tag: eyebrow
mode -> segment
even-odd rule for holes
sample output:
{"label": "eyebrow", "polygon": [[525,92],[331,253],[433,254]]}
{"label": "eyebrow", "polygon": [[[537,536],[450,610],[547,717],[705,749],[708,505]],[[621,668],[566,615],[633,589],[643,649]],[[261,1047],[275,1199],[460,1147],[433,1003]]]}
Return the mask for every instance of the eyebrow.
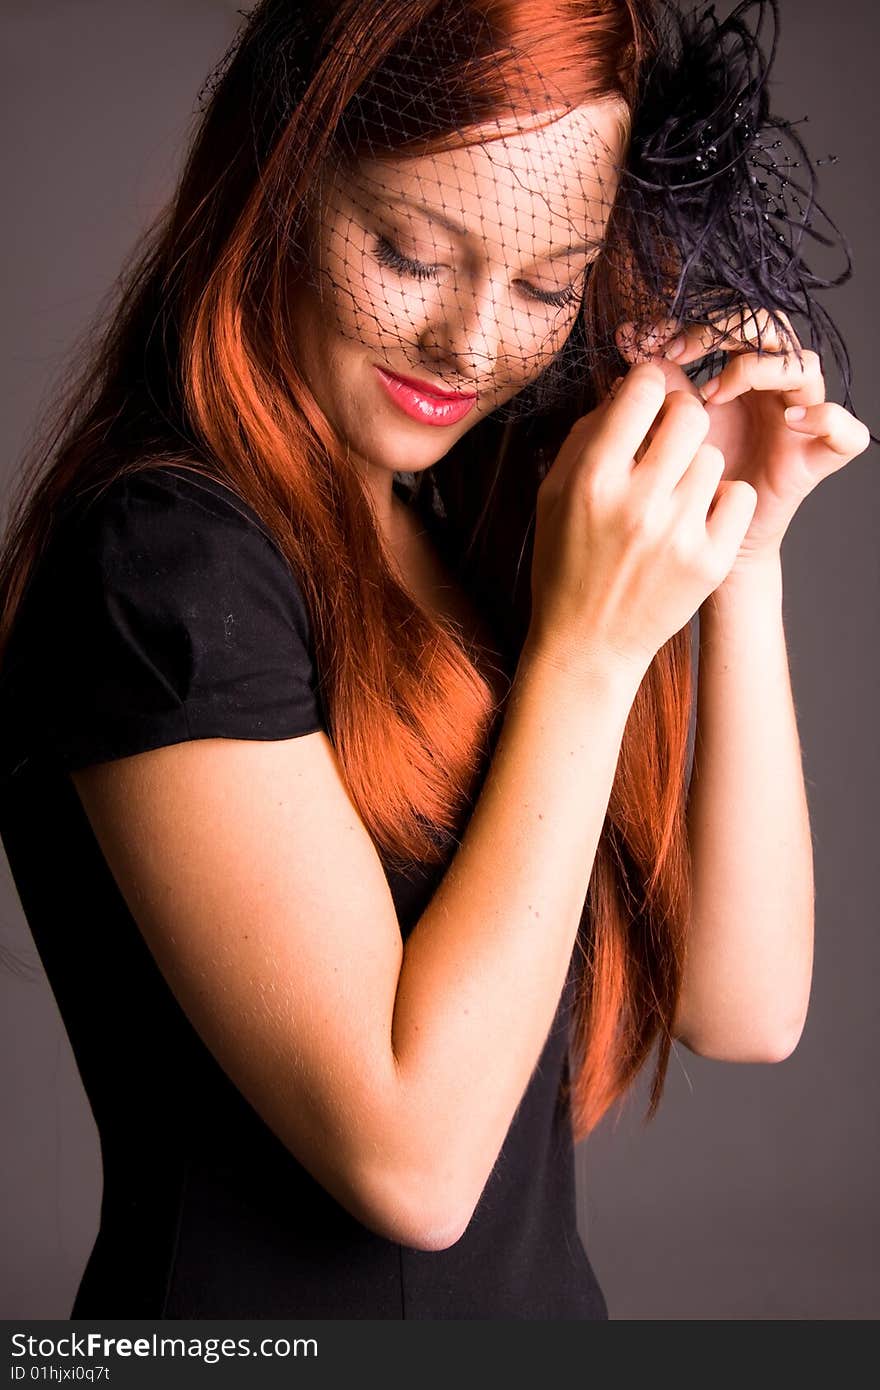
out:
{"label": "eyebrow", "polygon": [[[458,236],[470,239],[474,236],[466,227],[450,218],[443,212],[426,203],[415,203],[403,196],[391,196],[383,200],[389,204],[397,204],[425,214]],[[589,239],[581,242],[560,246],[550,250],[542,259],[553,259],[563,255],[584,251],[601,250],[603,243],[597,240]]]}

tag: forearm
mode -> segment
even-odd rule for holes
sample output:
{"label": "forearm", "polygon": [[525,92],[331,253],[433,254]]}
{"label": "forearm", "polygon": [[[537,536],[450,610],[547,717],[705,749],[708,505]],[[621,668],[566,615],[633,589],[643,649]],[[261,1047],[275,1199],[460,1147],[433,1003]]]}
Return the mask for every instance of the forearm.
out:
{"label": "forearm", "polygon": [[548,1036],[568,970],[616,768],[623,732],[640,677],[609,667],[585,679],[562,669],[532,664],[524,656],[516,676],[493,759],[460,847],[431,901],[406,943],[393,1020],[393,1044],[409,1129],[419,1137],[435,1180],[463,1193],[465,1206],[478,1199]]}
{"label": "forearm", "polygon": [[695,757],[686,811],[693,864],[693,906],[682,995],[675,1033],[697,1052],[724,1060],[771,1061],[787,1055],[797,1043],[808,1006],[813,950],[813,861],[808,809],[783,626],[781,562],[777,553],[752,569],[730,577],[701,607],[698,704]]}

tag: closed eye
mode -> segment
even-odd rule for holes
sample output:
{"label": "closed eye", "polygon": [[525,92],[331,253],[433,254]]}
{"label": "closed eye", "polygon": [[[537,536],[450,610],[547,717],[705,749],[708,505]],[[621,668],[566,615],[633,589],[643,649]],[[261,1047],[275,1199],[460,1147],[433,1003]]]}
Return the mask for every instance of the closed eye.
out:
{"label": "closed eye", "polygon": [[401,274],[406,274],[421,280],[435,277],[437,272],[443,267],[439,265],[431,265],[409,258],[402,253],[386,238],[381,235],[377,237],[374,252],[378,260],[382,263],[389,266]]}
{"label": "closed eye", "polygon": [[[385,236],[379,234],[375,239],[374,253],[379,262],[390,267],[400,274],[423,280],[435,278],[444,267],[438,264],[428,264],[406,256]],[[559,291],[552,292],[541,290],[524,281],[520,281],[527,294],[543,303],[556,307],[564,307],[580,299],[582,292],[582,285],[574,283]]]}

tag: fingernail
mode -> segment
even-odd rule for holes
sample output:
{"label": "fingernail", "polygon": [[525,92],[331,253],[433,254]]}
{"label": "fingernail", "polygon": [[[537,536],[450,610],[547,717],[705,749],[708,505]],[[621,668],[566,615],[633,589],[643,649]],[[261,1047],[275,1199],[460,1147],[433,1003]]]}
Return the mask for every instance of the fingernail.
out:
{"label": "fingernail", "polygon": [[793,406],[785,409],[785,417],[787,421],[797,421],[806,417],[806,408],[801,406]]}
{"label": "fingernail", "polygon": [[709,380],[700,387],[700,395],[704,401],[711,399],[715,395],[719,388],[720,384],[720,378],[716,377]]}
{"label": "fingernail", "polygon": [[669,359],[675,359],[679,357],[683,354],[686,344],[686,339],[684,335],[680,335],[674,339],[665,350],[665,357]]}

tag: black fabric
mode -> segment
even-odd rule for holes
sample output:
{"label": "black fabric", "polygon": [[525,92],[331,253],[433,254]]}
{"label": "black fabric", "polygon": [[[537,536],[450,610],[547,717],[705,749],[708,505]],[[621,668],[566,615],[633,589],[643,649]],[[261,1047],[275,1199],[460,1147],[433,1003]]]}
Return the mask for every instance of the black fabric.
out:
{"label": "black fabric", "polygon": [[[461,1239],[445,1251],[420,1251],[383,1239],[360,1224],[319,1185],[267,1127],[211,1055],[169,989],[112,877],[67,772],[74,768],[194,737],[287,738],[327,729],[307,614],[300,587],[254,513],[223,485],[162,466],[114,482],[103,494],[65,516],[27,591],[0,680],[0,834],[19,896],[63,1019],[100,1137],[104,1181],[100,1228],[71,1311],[72,1318],[349,1317],[378,1318],[607,1319],[607,1306],[577,1232],[571,1118],[558,1089],[568,1067],[568,1029],[575,957],[553,1026],[472,1219]],[[405,940],[445,871],[443,865],[386,873]]]}

